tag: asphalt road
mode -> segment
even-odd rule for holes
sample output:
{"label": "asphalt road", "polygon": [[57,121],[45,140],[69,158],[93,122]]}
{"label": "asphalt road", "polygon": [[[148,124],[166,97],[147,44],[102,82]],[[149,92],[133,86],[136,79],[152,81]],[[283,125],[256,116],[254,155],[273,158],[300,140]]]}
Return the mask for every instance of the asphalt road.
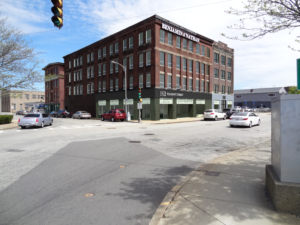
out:
{"label": "asphalt road", "polygon": [[[262,122],[261,126],[250,128],[230,128],[227,121],[203,121],[173,124],[163,124],[159,125],[118,122],[113,123],[108,121],[90,120],[54,119],[54,126],[41,129],[35,128],[23,130],[19,128],[7,130],[0,132],[0,166],[1,170],[0,183],[0,224],[27,224],[32,225],[39,224],[106,224],[148,224],[152,216],[168,191],[186,175],[194,169],[207,161],[220,155],[256,144],[271,138],[270,114],[262,114],[261,118]],[[85,197],[90,193],[94,195],[90,197]]]}

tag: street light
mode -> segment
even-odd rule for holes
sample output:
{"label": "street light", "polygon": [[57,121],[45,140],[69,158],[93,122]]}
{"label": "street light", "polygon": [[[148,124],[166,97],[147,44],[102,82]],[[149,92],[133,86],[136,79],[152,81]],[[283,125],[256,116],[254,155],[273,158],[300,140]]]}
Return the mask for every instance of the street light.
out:
{"label": "street light", "polygon": [[126,71],[126,67],[122,65],[121,64],[114,61],[111,61],[112,63],[117,64],[122,67],[125,74],[125,110],[127,121],[128,119],[127,110],[128,112],[127,107],[127,86]]}

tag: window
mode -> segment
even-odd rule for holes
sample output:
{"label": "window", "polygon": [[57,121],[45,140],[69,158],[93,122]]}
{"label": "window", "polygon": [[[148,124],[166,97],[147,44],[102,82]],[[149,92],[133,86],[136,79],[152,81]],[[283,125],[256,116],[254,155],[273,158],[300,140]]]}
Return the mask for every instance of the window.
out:
{"label": "window", "polygon": [[94,67],[89,68],[91,69],[91,78],[95,77],[94,76]]}
{"label": "window", "polygon": [[214,88],[214,93],[218,93],[219,91],[219,85],[216,85],[215,83]]}
{"label": "window", "polygon": [[233,59],[229,58],[227,60],[227,66],[230,67],[232,66],[232,60]]}
{"label": "window", "polygon": [[32,94],[32,98],[35,99],[36,99],[36,95],[34,94]]}
{"label": "window", "polygon": [[189,51],[192,52],[193,52],[193,42],[191,41],[189,41]]}
{"label": "window", "polygon": [[106,58],[106,47],[104,47],[103,50],[103,58]]}
{"label": "window", "polygon": [[129,80],[129,84],[130,82],[129,87],[131,89],[133,89],[133,76],[131,76]]}
{"label": "window", "polygon": [[112,93],[113,89],[113,79],[111,79],[110,82],[110,90]]}
{"label": "window", "polygon": [[130,37],[129,40],[129,49],[133,49],[133,37]]}
{"label": "window", "polygon": [[227,72],[227,80],[230,81],[231,81],[231,72]]}
{"label": "window", "polygon": [[271,97],[275,97],[277,95],[275,94],[269,94],[266,96]]}
{"label": "window", "polygon": [[193,79],[191,78],[189,78],[189,91],[192,91],[193,89]]}
{"label": "window", "polygon": [[74,81],[76,81],[76,72],[74,72]]}
{"label": "window", "polygon": [[206,75],[210,75],[210,65],[206,65]]}
{"label": "window", "polygon": [[151,75],[152,74],[148,73],[146,75],[146,87],[151,87]]}
{"label": "window", "polygon": [[109,47],[109,55],[113,55],[113,45],[112,43]]}
{"label": "window", "polygon": [[146,43],[150,43],[151,41],[151,29],[150,29],[146,31]]}
{"label": "window", "polygon": [[139,33],[139,46],[142,45],[143,45],[143,32],[141,33]]}
{"label": "window", "polygon": [[54,101],[56,98],[56,93],[54,93]]}
{"label": "window", "polygon": [[91,55],[91,60],[93,63],[94,59],[94,52],[92,52]]}
{"label": "window", "polygon": [[214,78],[219,78],[219,69],[214,69]]}
{"label": "window", "polygon": [[80,65],[84,64],[83,63],[83,57],[81,55],[80,60]]}
{"label": "window", "polygon": [[180,56],[176,56],[176,69],[180,70],[181,68],[181,60]]}
{"label": "window", "polygon": [[176,46],[177,48],[181,48],[181,40],[180,36],[176,36]]}
{"label": "window", "polygon": [[167,86],[168,88],[172,88],[172,75],[168,75],[167,80]]}
{"label": "window", "polygon": [[98,59],[102,58],[101,57],[101,49],[99,49],[98,52]]}
{"label": "window", "polygon": [[205,46],[201,46],[201,55],[204,56],[205,56]]}
{"label": "window", "polygon": [[101,65],[98,65],[98,76],[101,76]]}
{"label": "window", "polygon": [[207,57],[210,58],[210,48],[207,48]]}
{"label": "window", "polygon": [[168,54],[168,67],[171,68],[172,68],[172,54]]}
{"label": "window", "polygon": [[83,85],[80,85],[80,93],[82,96],[83,92]]}
{"label": "window", "polygon": [[221,56],[221,65],[226,65],[226,57],[222,55]]}
{"label": "window", "polygon": [[231,94],[231,87],[227,87],[227,94]]}
{"label": "window", "polygon": [[71,61],[69,61],[69,68],[71,68]]}
{"label": "window", "polygon": [[25,98],[28,99],[30,98],[30,95],[29,94],[25,94]]}
{"label": "window", "polygon": [[172,46],[173,46],[173,37],[172,33],[168,33],[168,44]]}
{"label": "window", "polygon": [[[79,63],[79,58],[77,58],[77,65],[81,65]],[[58,70],[57,69],[57,71],[58,71]]]}
{"label": "window", "polygon": [[165,31],[161,29],[160,32],[160,42],[165,43]]}
{"label": "window", "polygon": [[129,59],[129,69],[133,69],[133,56],[130,56]]}
{"label": "window", "polygon": [[73,95],[76,95],[76,86],[74,86],[73,89]]}
{"label": "window", "polygon": [[180,76],[176,76],[176,89],[180,89]]}
{"label": "window", "polygon": [[90,84],[87,84],[87,94],[90,94]]}
{"label": "window", "polygon": [[187,50],[187,39],[183,38],[183,49],[186,50]]}
{"label": "window", "polygon": [[118,60],[115,60],[116,64],[115,65],[115,73],[118,73],[119,64],[118,66],[117,62],[118,64]]}
{"label": "window", "polygon": [[74,61],[74,67],[76,67],[76,59],[72,60]]}
{"label": "window", "polygon": [[119,84],[118,83],[118,78],[115,78],[115,91],[118,91]]}
{"label": "window", "polygon": [[[71,82],[71,74],[67,74],[69,75],[69,82]],[[49,88],[49,87],[48,86],[48,88]]]}
{"label": "window", "polygon": [[225,86],[222,85],[221,88],[221,94],[225,94]]}
{"label": "window", "polygon": [[123,65],[127,70],[127,58],[124,58],[123,61]]}
{"label": "window", "polygon": [[87,78],[90,78],[90,68],[87,68]]}
{"label": "window", "polygon": [[103,64],[103,75],[106,75],[106,64]]}
{"label": "window", "polygon": [[193,60],[189,60],[189,72],[193,72]]}
{"label": "window", "polygon": [[143,67],[143,53],[142,53],[140,54],[139,55],[139,67]]}
{"label": "window", "polygon": [[98,84],[98,91],[100,94],[101,90],[101,81],[99,81]]}
{"label": "window", "polygon": [[185,77],[183,77],[183,90],[187,90],[187,78]]}
{"label": "window", "polygon": [[139,88],[143,88],[143,75],[139,75]]}
{"label": "window", "polygon": [[80,80],[82,80],[82,69],[80,72]]}
{"label": "window", "polygon": [[200,91],[203,92],[204,92],[204,84],[205,86],[204,80],[201,80],[201,87]]}
{"label": "window", "polygon": [[119,43],[117,43],[119,42],[115,43],[115,53],[116,55],[119,51]]}
{"label": "window", "polygon": [[79,71],[75,72],[77,73],[77,79],[79,82],[80,78],[80,72]]}
{"label": "window", "polygon": [[71,87],[67,88],[69,89],[69,95],[71,95]]}
{"label": "window", "polygon": [[198,44],[196,44],[196,54],[199,54],[200,56],[200,45]]}
{"label": "window", "polygon": [[123,77],[123,90],[125,90],[125,77]]}
{"label": "window", "polygon": [[206,92],[209,93],[210,89],[209,91],[210,84],[211,83],[207,81],[206,84]]}
{"label": "window", "polygon": [[225,71],[221,70],[221,79],[225,80]]}
{"label": "window", "polygon": [[214,61],[215,63],[219,63],[219,54],[215,53],[214,54]]}
{"label": "window", "polygon": [[113,66],[114,66],[112,62],[110,62],[110,74],[113,74]]}
{"label": "window", "polygon": [[126,51],[127,49],[127,39],[124,39],[123,42],[123,51]]}
{"label": "window", "polygon": [[76,87],[77,91],[77,95],[81,94],[80,93],[79,87],[80,88],[81,87],[77,86]]}
{"label": "window", "polygon": [[187,59],[185,58],[183,58],[183,71],[186,71],[187,70],[186,66],[187,68]]}
{"label": "window", "polygon": [[[90,63],[90,54],[87,54],[87,62]],[[75,60],[74,65],[76,62]]]}
{"label": "window", "polygon": [[102,91],[105,92],[106,92],[106,81],[103,81],[103,86]]}
{"label": "window", "polygon": [[243,96],[239,95],[234,96],[237,98],[241,98]]}
{"label": "window", "polygon": [[196,62],[196,73],[199,74],[200,70],[200,62]]}
{"label": "window", "polygon": [[161,66],[165,66],[165,53],[164,52],[160,52],[160,64]]}
{"label": "window", "polygon": [[147,51],[149,52],[146,52],[146,66],[151,65],[151,51]]}
{"label": "window", "polygon": [[164,88],[165,86],[164,85],[165,75],[164,74],[160,74],[160,88]]}

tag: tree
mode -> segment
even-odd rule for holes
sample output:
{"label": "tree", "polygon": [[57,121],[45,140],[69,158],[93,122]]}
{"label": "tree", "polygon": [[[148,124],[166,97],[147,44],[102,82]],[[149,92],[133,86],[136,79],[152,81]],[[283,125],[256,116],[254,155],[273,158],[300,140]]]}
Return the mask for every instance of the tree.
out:
{"label": "tree", "polygon": [[294,86],[289,88],[289,92],[287,93],[292,94],[300,94],[300,90],[297,90],[297,88],[298,87]]}
{"label": "tree", "polygon": [[7,91],[13,89],[32,90],[36,90],[35,85],[38,83],[44,82],[44,77],[39,67],[43,60],[39,58],[40,52],[36,52],[33,47],[30,46],[31,42],[26,39],[27,36],[21,31],[12,27],[8,22],[6,18],[0,18],[0,91],[2,91],[2,96]]}
{"label": "tree", "polygon": [[[245,31],[241,37],[230,37],[222,33],[221,35],[231,39],[240,40],[251,40],[262,37],[270,33],[276,33],[283,30],[292,30],[300,26],[300,2],[297,0],[247,0],[243,2],[244,6],[244,10],[240,10],[232,8],[229,10],[225,11],[226,13],[242,17],[239,21],[239,24],[235,24],[227,27],[233,29],[241,30]],[[254,28],[249,24],[245,25],[248,21],[250,22],[255,22]],[[300,42],[297,38],[295,42]],[[289,46],[292,50],[296,50],[295,49]]]}

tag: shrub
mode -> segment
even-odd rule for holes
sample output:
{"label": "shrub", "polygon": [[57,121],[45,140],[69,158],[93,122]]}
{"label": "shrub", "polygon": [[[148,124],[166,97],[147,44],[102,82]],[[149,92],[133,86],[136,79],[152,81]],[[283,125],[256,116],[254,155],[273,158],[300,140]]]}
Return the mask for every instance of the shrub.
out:
{"label": "shrub", "polygon": [[13,118],[13,115],[0,115],[0,124],[12,123],[11,122]]}

